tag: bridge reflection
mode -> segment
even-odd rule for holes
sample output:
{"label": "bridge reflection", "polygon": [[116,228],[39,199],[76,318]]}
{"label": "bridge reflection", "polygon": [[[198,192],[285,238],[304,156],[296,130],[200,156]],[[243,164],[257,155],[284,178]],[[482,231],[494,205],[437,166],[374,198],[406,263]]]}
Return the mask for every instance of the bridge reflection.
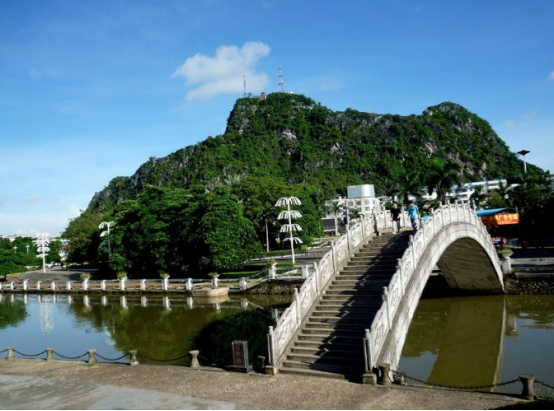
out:
{"label": "bridge reflection", "polygon": [[[437,300],[421,300],[411,324],[401,358],[418,357],[428,352],[436,355],[436,359],[427,378],[428,382],[446,385],[469,386],[492,385],[500,382],[504,347],[504,337],[507,333],[514,332],[514,320],[509,328],[505,296],[469,297],[448,298]],[[401,360],[399,369],[411,375],[410,370],[404,369]]]}

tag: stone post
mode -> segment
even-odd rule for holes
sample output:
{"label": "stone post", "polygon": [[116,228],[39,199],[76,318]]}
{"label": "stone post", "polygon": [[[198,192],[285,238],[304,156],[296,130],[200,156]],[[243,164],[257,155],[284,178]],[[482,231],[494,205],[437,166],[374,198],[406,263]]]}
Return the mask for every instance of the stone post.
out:
{"label": "stone post", "polygon": [[217,275],[214,275],[212,279],[211,287],[214,288],[212,289],[218,288],[219,284],[218,277]]}
{"label": "stone post", "polygon": [[511,274],[512,271],[511,266],[511,258],[508,256],[503,256],[500,260],[500,261],[502,272],[505,275]]}
{"label": "stone post", "polygon": [[391,384],[391,380],[389,375],[390,369],[390,364],[388,363],[380,363],[378,366],[380,375],[378,381],[380,385],[390,386]]}
{"label": "stone post", "polygon": [[271,279],[275,279],[276,277],[276,263],[271,263],[269,267],[269,278]]}
{"label": "stone post", "polygon": [[519,378],[523,385],[523,388],[521,396],[526,399],[528,400],[532,400],[536,399],[536,394],[534,388],[534,384],[535,378],[533,374],[526,373],[519,375]]}
{"label": "stone post", "polygon": [[300,326],[302,320],[302,316],[300,300],[299,299],[298,288],[295,287],[294,290],[293,297],[293,301],[295,302],[297,309],[296,308],[297,316],[297,325]]}
{"label": "stone post", "polygon": [[186,291],[192,291],[193,285],[192,278],[187,278],[186,281]]}
{"label": "stone post", "polygon": [[119,279],[119,286],[120,290],[125,290],[125,284],[127,280],[127,278],[125,277]]}
{"label": "stone post", "polygon": [[189,353],[191,356],[191,363],[190,367],[193,368],[200,368],[200,364],[198,360],[199,350],[191,350],[193,351],[189,351]]}
{"label": "stone post", "polygon": [[239,281],[239,287],[241,291],[245,291],[247,287],[247,282],[245,277],[241,277]]}
{"label": "stone post", "polygon": [[90,349],[86,351],[89,357],[87,362],[88,364],[92,364],[96,363],[95,355],[96,351],[95,349]]}
{"label": "stone post", "polygon": [[36,285],[36,289],[38,290],[42,289],[41,288],[42,281],[37,281]]}
{"label": "stone post", "polygon": [[52,291],[56,290],[56,284],[53,280],[51,283],[51,290],[54,290]]}
{"label": "stone post", "polygon": [[302,279],[307,279],[309,274],[308,270],[308,266],[303,266],[301,267],[302,271]]}
{"label": "stone post", "polygon": [[145,279],[141,279],[140,282],[140,289],[141,291],[145,291],[146,289],[146,281]]}
{"label": "stone post", "polygon": [[71,290],[72,289],[72,285],[71,281],[67,281],[66,284],[66,288],[67,290]]}
{"label": "stone post", "polygon": [[14,282],[10,282],[9,284],[9,288],[10,290],[14,290]]}
{"label": "stone post", "polygon": [[15,358],[14,352],[15,348],[16,347],[9,347],[8,346],[7,351],[8,349],[7,360],[14,360]]}
{"label": "stone post", "polygon": [[47,361],[53,361],[54,359],[53,354],[54,348],[46,348],[45,350],[47,355],[46,360]]}
{"label": "stone post", "polygon": [[106,280],[101,280],[100,286],[101,290],[105,291],[106,289]]}
{"label": "stone post", "polygon": [[338,265],[337,258],[338,260],[336,248],[335,246],[335,244],[334,240],[331,244],[331,252],[333,267],[333,272],[336,272],[337,270]]}
{"label": "stone post", "polygon": [[28,287],[28,281],[30,280],[26,279],[25,279],[22,284],[23,286],[23,290],[26,291],[27,291]]}
{"label": "stone post", "polygon": [[129,352],[128,350],[128,355],[130,355],[131,356],[130,363],[131,366],[139,365],[139,363],[137,357],[137,350],[130,350]]}
{"label": "stone post", "polygon": [[83,280],[82,287],[83,290],[86,291],[89,289],[89,279],[87,278]]}
{"label": "stone post", "polygon": [[162,279],[162,290],[164,291],[168,291],[169,287],[169,277],[167,277]]}

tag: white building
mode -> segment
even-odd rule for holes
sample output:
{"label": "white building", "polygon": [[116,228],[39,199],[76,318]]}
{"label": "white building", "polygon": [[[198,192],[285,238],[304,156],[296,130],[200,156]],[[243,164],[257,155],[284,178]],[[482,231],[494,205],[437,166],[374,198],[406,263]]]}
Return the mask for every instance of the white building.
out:
{"label": "white building", "polygon": [[337,196],[333,199],[326,202],[327,210],[326,218],[334,218],[335,216],[332,210],[333,203],[339,204],[342,208],[342,212],[337,215],[336,218],[343,221],[348,221],[352,214],[353,210],[357,209],[360,215],[369,215],[373,213],[373,211],[380,211],[381,202],[375,195],[374,185],[365,184],[363,185],[355,185],[347,187],[347,198]]}
{"label": "white building", "polygon": [[[490,191],[495,190],[499,190],[501,185],[507,186],[507,181],[504,179],[500,179],[496,180],[493,180],[474,182],[464,184],[460,187],[452,187],[452,191],[446,196],[459,201],[465,202],[469,202],[471,197],[480,186],[481,190],[481,194],[487,195]],[[512,184],[508,186],[508,190],[510,190],[520,185],[518,184]]]}

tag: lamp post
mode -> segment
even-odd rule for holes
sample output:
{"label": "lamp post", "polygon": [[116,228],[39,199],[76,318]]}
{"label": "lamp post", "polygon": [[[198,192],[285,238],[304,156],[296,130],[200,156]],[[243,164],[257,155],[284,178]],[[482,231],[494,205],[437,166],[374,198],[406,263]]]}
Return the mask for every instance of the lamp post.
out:
{"label": "lamp post", "polygon": [[288,224],[285,224],[281,227],[280,232],[289,232],[291,237],[284,240],[286,241],[290,241],[291,245],[292,259],[293,265],[295,262],[294,247],[294,243],[301,244],[302,240],[299,238],[293,236],[293,231],[302,231],[301,227],[297,224],[292,224],[292,219],[296,219],[302,217],[300,213],[296,210],[290,210],[291,203],[293,205],[302,205],[301,201],[295,197],[282,197],[277,201],[275,205],[276,207],[287,206],[287,210],[283,211],[279,214],[278,219],[288,219]]}
{"label": "lamp post", "polygon": [[526,166],[525,155],[526,155],[531,152],[528,150],[520,150],[522,151],[518,151],[517,154],[520,154],[523,160],[524,167],[524,171],[525,175],[527,173]]}
{"label": "lamp post", "polygon": [[99,225],[99,229],[103,229],[105,227],[108,229],[102,232],[101,231],[100,237],[108,236],[107,237],[108,241],[108,245],[109,255],[111,258],[111,253],[110,234],[110,227],[114,225],[115,224],[112,220],[111,222],[103,222]]}
{"label": "lamp post", "polygon": [[29,253],[29,251],[30,245],[28,244],[26,245],[27,253]]}
{"label": "lamp post", "polygon": [[46,254],[51,249],[48,247],[49,241],[49,237],[50,237],[48,233],[44,232],[45,233],[37,233],[37,241],[36,239],[37,247],[37,251],[42,254],[43,264],[43,273],[45,273],[46,264],[45,260]]}

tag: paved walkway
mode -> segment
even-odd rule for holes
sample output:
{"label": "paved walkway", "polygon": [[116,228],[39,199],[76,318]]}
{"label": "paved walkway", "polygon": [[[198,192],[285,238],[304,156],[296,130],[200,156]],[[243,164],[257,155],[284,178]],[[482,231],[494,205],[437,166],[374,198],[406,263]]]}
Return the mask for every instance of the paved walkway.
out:
{"label": "paved walkway", "polygon": [[89,366],[82,362],[33,360],[23,359],[10,360],[0,359],[0,409],[296,409],[491,409],[513,404],[522,400],[514,396],[405,386],[395,386],[391,388],[367,386],[334,379],[280,374],[275,376],[235,373],[220,371],[196,370],[180,366],[134,366],[114,364],[99,364]]}

